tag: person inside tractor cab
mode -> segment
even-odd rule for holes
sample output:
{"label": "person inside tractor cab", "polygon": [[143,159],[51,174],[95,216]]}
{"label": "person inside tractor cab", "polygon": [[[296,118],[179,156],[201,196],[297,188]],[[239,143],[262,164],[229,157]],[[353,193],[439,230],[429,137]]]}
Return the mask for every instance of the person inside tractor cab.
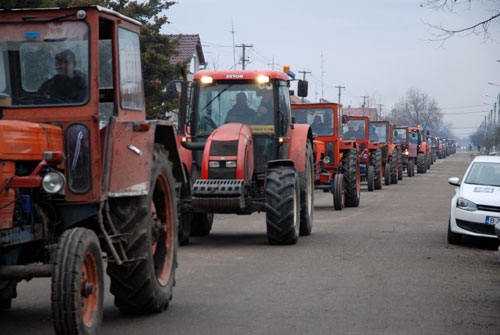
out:
{"label": "person inside tractor cab", "polygon": [[324,122],[323,122],[325,134],[322,135],[333,135],[333,121],[331,113],[327,112],[326,111],[324,115],[323,113],[323,118]]}
{"label": "person inside tractor cab", "polygon": [[272,91],[264,89],[261,93],[257,94],[262,96],[260,104],[257,111],[257,118],[258,116],[257,123],[260,124],[273,124],[273,98]]}
{"label": "person inside tractor cab", "polygon": [[314,133],[318,135],[326,135],[327,131],[327,130],[322,120],[320,115],[315,115],[314,120],[313,118],[313,123],[310,125],[313,132]]}
{"label": "person inside tractor cab", "polygon": [[229,123],[236,122],[247,124],[254,124],[257,118],[257,113],[254,109],[250,108],[247,102],[247,97],[244,92],[240,92],[236,94],[236,102],[234,106],[230,109],[225,119],[225,123]]}
{"label": "person inside tractor cab", "polygon": [[344,137],[346,139],[353,139],[357,138],[357,132],[358,131],[354,130],[354,126],[353,123],[349,123],[348,126],[348,130],[345,132]]}
{"label": "person inside tractor cab", "polygon": [[370,126],[369,141],[372,142],[379,142],[378,136],[376,132],[377,128],[376,126]]}
{"label": "person inside tractor cab", "polygon": [[67,49],[55,55],[55,66],[56,74],[51,78],[45,81],[38,90],[38,94],[61,102],[74,103],[84,102],[87,97],[88,87],[86,76],[81,72],[75,69],[77,64],[75,55],[71,50]]}

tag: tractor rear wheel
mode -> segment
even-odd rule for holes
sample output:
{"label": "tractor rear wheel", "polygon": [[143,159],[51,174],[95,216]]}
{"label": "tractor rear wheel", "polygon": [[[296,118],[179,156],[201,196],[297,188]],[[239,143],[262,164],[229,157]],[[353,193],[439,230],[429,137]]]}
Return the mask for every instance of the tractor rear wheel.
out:
{"label": "tractor rear wheel", "polygon": [[178,218],[173,174],[168,154],[162,145],[155,144],[151,177],[150,192],[145,196],[110,199],[111,218],[118,231],[122,235],[121,239],[128,261],[120,265],[111,260],[108,266],[107,271],[111,279],[110,291],[115,297],[115,305],[124,313],[142,314],[165,311],[172,297],[172,293],[175,280],[175,271],[177,266]]}
{"label": "tractor rear wheel", "polygon": [[265,186],[265,200],[266,218],[267,236],[270,244],[293,244],[297,243],[300,231],[300,200],[299,179],[295,168],[284,166],[270,169],[266,177]]}
{"label": "tractor rear wheel", "polygon": [[387,186],[389,186],[391,182],[391,164],[388,162],[386,162],[384,169],[384,184]]}
{"label": "tractor rear wheel", "polygon": [[399,150],[397,150],[398,168],[398,180],[403,180],[403,164],[404,166],[402,152],[399,148]]}
{"label": "tractor rear wheel", "polygon": [[61,236],[57,248],[51,285],[52,318],[56,334],[95,334],[99,328],[102,320],[104,289],[104,275],[102,255],[98,238],[92,230],[84,228],[67,229]]}
{"label": "tractor rear wheel", "polygon": [[382,189],[382,178],[383,180],[382,165],[381,156],[382,154],[380,149],[377,149],[373,151],[370,157],[370,165],[374,167],[374,186],[376,190],[378,190]]}
{"label": "tractor rear wheel", "polygon": [[338,173],[334,175],[333,196],[333,201],[334,209],[337,210],[342,210],[344,207],[344,178],[342,174]]}
{"label": "tractor rear wheel", "polygon": [[12,299],[17,297],[17,292],[16,288],[17,286],[17,280],[6,280],[4,281],[0,281],[0,311],[3,310],[8,309],[11,307],[11,303]]}
{"label": "tractor rear wheel", "polygon": [[194,213],[191,223],[191,236],[208,236],[211,230],[213,225],[214,215],[213,213]]}
{"label": "tractor rear wheel", "polygon": [[390,180],[391,184],[397,184],[398,182],[398,171],[397,157],[397,153],[394,151],[390,158],[391,171],[390,172]]}
{"label": "tractor rear wheel", "polygon": [[306,166],[304,171],[299,174],[300,182],[300,235],[305,236],[310,235],[312,230],[314,206],[314,166],[312,148],[311,143],[308,141],[306,148]]}
{"label": "tractor rear wheel", "polygon": [[374,167],[372,166],[368,166],[367,171],[367,183],[368,191],[374,191],[374,175],[375,177]]}
{"label": "tractor rear wheel", "polygon": [[346,207],[358,207],[360,200],[360,178],[359,161],[359,157],[356,149],[351,149],[344,154],[342,159],[343,175],[344,176],[345,204]]}

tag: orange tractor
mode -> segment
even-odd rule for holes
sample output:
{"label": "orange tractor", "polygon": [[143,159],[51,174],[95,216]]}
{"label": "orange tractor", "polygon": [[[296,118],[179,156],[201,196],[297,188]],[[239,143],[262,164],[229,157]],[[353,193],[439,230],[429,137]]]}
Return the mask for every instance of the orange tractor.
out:
{"label": "orange tractor", "polygon": [[426,173],[430,167],[432,163],[432,153],[430,144],[427,139],[428,133],[423,130],[419,127],[409,127],[408,130],[410,134],[410,138],[412,138],[414,143],[416,143],[416,157],[414,158],[417,169],[417,173]]}
{"label": "orange tractor", "polygon": [[403,176],[402,170],[404,166],[399,162],[402,162],[402,154],[400,145],[393,143],[393,127],[391,123],[387,121],[370,121],[371,135],[370,133],[371,138],[374,142],[378,142],[382,153],[382,163],[385,185],[397,184],[398,180],[402,180]]}
{"label": "orange tractor", "polygon": [[187,183],[181,163],[173,124],[164,121],[146,120],[139,41],[140,23],[103,7],[92,6],[73,8],[0,11],[0,309],[9,308],[17,293],[17,282],[38,277],[50,277],[52,316],[55,332],[59,334],[95,334],[102,322],[104,291],[103,253],[106,254],[110,287],[116,306],[123,312],[141,314],[165,311],[171,299],[177,264],[177,231],[178,221],[176,185]]}
{"label": "orange tractor", "polygon": [[[286,72],[263,70],[233,70],[229,71],[202,71],[195,74],[190,89],[190,99],[181,113],[180,128],[183,132],[182,153],[184,169],[190,177],[191,186],[183,199],[180,243],[187,244],[189,236],[207,236],[212,229],[214,213],[229,213],[245,215],[257,212],[265,212],[266,218],[267,237],[270,244],[296,244],[299,235],[309,235],[312,229],[314,200],[313,195],[314,172],[312,147],[313,139],[309,125],[294,125],[291,120],[290,92],[289,87],[291,79]],[[299,92],[307,96],[307,82],[299,81]]]}
{"label": "orange tractor", "polygon": [[415,165],[415,160],[417,156],[417,147],[418,143],[416,139],[415,134],[410,132],[408,127],[395,127],[394,132],[393,143],[400,145],[401,150],[402,154],[402,159],[399,164],[402,165],[403,170],[407,170],[407,177],[414,177]]}
{"label": "orange tractor", "polygon": [[315,162],[315,188],[330,191],[333,195],[333,205],[336,210],[341,210],[344,206],[349,207],[355,207],[359,206],[360,198],[360,165],[358,155],[356,140],[345,140],[342,134],[342,106],[335,103],[313,103],[311,104],[293,104],[292,109],[295,120],[297,126],[304,124],[310,124],[313,134],[315,134],[314,144]]}

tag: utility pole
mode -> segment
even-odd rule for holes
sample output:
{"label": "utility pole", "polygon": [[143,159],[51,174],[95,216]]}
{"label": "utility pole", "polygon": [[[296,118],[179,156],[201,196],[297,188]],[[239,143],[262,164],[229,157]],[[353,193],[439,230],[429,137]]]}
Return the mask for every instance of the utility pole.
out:
{"label": "utility pole", "polygon": [[246,65],[246,61],[250,60],[248,59],[246,59],[246,48],[252,48],[253,46],[254,45],[249,45],[244,44],[240,45],[236,45],[236,47],[241,47],[242,49],[242,59],[241,57],[242,65],[242,70],[245,70]]}
{"label": "utility pole", "polygon": [[310,73],[312,72],[308,71],[302,70],[304,71],[298,71],[298,72],[303,74],[303,79],[305,82],[306,76],[306,74],[312,74]]}
{"label": "utility pole", "polygon": [[368,96],[361,96],[362,99],[363,97],[363,102],[362,106],[363,112],[363,116],[365,116],[365,112],[366,98],[367,100]]}
{"label": "utility pole", "polygon": [[338,85],[340,86],[335,86],[335,88],[338,88],[338,103],[340,106],[341,100],[341,89],[345,89],[345,86],[342,86]]}
{"label": "utility pole", "polygon": [[375,118],[377,122],[378,120],[379,115],[381,119],[382,117],[382,107],[385,105],[381,104],[378,104],[379,108],[379,110],[378,115],[377,113]]}

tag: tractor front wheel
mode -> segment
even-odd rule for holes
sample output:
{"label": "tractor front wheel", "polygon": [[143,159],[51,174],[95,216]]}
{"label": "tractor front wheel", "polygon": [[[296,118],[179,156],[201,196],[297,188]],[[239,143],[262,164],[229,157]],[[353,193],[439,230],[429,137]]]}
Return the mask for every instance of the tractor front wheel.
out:
{"label": "tractor front wheel", "polygon": [[367,171],[367,183],[368,191],[374,191],[374,180],[375,176],[374,167],[372,166],[368,166]]}
{"label": "tractor front wheel", "polygon": [[98,238],[93,231],[85,228],[74,228],[65,231],[61,236],[57,248],[51,285],[52,317],[56,334],[95,334],[99,328],[102,320],[104,289],[104,275],[102,255]]}
{"label": "tractor front wheel", "polygon": [[334,175],[333,186],[333,201],[334,209],[337,210],[342,210],[344,207],[344,179],[343,174],[339,173],[338,173]]}
{"label": "tractor front wheel", "polygon": [[345,207],[358,207],[360,200],[360,178],[359,161],[358,154],[356,149],[351,149],[344,154],[342,160],[343,173],[344,177],[345,201]]}
{"label": "tractor front wheel", "polygon": [[300,182],[300,235],[305,236],[310,235],[312,230],[314,207],[314,166],[312,148],[311,143],[308,141],[306,148],[306,166],[304,171],[299,174]]}
{"label": "tractor front wheel", "polygon": [[391,164],[387,162],[385,165],[384,172],[384,184],[387,186],[389,186],[391,182]]}
{"label": "tractor front wheel", "polygon": [[270,244],[293,244],[297,243],[300,231],[300,200],[299,179],[295,168],[291,167],[278,167],[269,170],[265,182],[265,198],[266,218],[267,236]]}

